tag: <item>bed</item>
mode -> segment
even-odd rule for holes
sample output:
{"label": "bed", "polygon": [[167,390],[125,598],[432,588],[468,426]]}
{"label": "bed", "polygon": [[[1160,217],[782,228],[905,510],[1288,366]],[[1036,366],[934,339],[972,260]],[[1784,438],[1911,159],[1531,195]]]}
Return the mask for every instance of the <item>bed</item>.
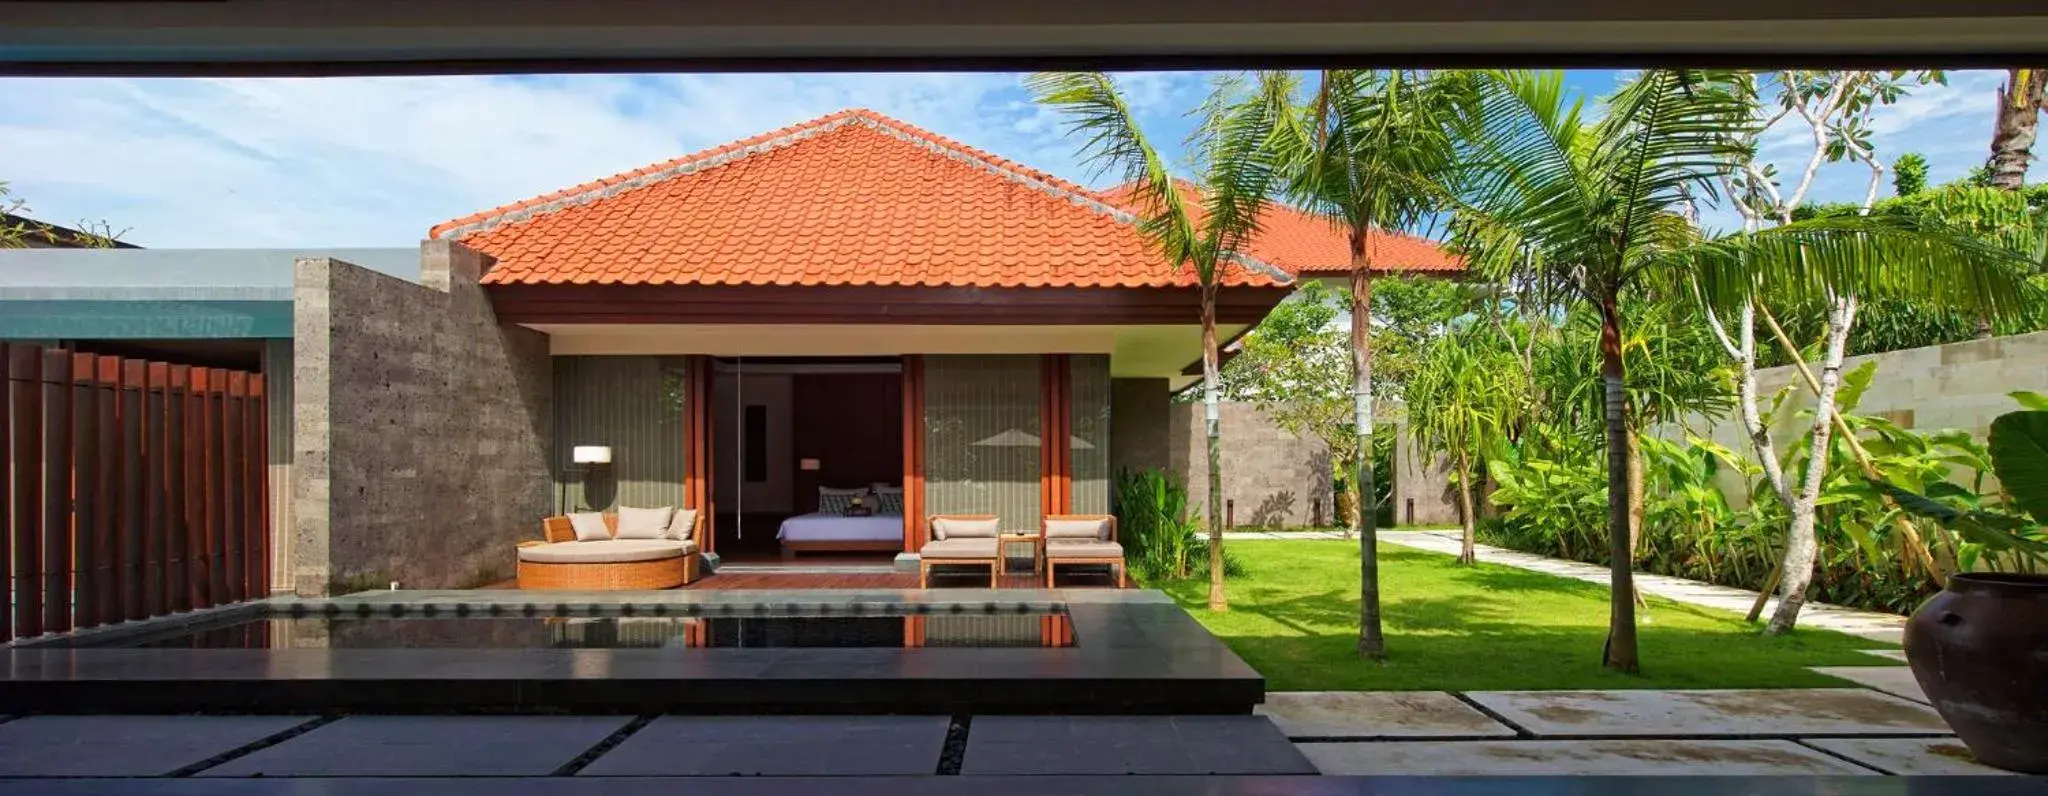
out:
{"label": "bed", "polygon": [[798,552],[901,552],[902,546],[904,517],[893,514],[878,514],[870,516],[845,516],[823,513],[812,513],[790,517],[782,522],[777,534],[783,558],[793,558]]}

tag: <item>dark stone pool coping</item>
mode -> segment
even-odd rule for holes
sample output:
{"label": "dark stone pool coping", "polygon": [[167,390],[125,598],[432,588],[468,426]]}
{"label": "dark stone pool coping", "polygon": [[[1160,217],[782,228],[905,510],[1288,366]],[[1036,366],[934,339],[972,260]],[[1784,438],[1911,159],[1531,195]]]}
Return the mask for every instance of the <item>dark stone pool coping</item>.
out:
{"label": "dark stone pool coping", "polygon": [[[1247,713],[1264,698],[1264,679],[1162,594],[1150,590],[812,590],[594,593],[493,591],[394,591],[312,600],[277,598],[203,613],[135,623],[10,647],[0,679],[0,713],[161,712],[266,712],[973,713]],[[118,643],[119,636],[158,633],[169,627],[273,615],[388,615],[395,608],[408,615],[673,616],[1065,612],[1081,644],[1072,648],[768,649],[653,650],[649,649],[167,649],[63,648],[56,643]]]}

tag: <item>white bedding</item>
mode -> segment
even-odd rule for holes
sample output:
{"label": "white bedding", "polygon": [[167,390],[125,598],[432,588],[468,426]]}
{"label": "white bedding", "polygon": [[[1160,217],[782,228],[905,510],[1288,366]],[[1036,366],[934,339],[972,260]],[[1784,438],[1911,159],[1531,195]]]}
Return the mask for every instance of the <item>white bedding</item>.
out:
{"label": "white bedding", "polygon": [[903,533],[903,517],[899,515],[878,515],[857,517],[812,513],[787,518],[780,526],[777,537],[781,540],[805,541],[901,541]]}

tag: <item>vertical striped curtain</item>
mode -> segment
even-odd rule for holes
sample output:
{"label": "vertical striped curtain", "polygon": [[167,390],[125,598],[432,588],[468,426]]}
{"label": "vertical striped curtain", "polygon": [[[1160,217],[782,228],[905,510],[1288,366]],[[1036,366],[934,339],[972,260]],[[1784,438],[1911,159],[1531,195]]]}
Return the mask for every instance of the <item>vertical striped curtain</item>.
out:
{"label": "vertical striped curtain", "polygon": [[926,511],[931,514],[995,514],[1006,530],[1035,530],[1041,522],[1040,358],[1034,355],[933,355],[925,358]]}
{"label": "vertical striped curtain", "polygon": [[[568,510],[612,510],[618,506],[653,507],[682,505],[685,453],[683,399],[686,393],[684,361],[681,357],[633,356],[560,356],[554,358],[554,472],[558,492],[549,496],[552,504],[566,487]],[[572,449],[582,444],[612,447],[612,463],[591,468],[572,463]]]}
{"label": "vertical striped curtain", "polygon": [[1109,514],[1110,474],[1110,432],[1111,378],[1108,355],[1074,355],[1070,358],[1071,452],[1072,489],[1071,512],[1079,514]]}

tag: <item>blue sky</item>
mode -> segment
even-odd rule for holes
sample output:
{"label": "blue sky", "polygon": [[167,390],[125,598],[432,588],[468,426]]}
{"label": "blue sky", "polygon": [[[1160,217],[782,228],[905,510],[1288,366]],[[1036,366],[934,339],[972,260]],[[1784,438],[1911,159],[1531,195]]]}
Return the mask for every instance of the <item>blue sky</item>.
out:
{"label": "blue sky", "polygon": [[[1078,181],[1102,184],[1079,163],[1054,114],[1029,102],[1018,74],[891,74],[807,75],[619,75],[280,79],[0,79],[0,179],[42,219],[58,223],[103,219],[132,242],[153,247],[412,246],[434,223],[854,106],[869,107],[966,143]],[[1946,87],[1926,87],[1875,118],[1877,152],[1886,161],[1910,150],[1929,157],[1936,182],[1960,175],[1985,157],[1997,72],[1955,72]],[[1205,95],[1210,74],[1160,72],[1119,76],[1154,140],[1177,146],[1189,127],[1183,115]],[[1836,201],[1861,195],[1862,167],[1841,164],[1824,171],[1813,198]],[[1611,90],[1619,75],[1608,70],[1572,72],[1570,85],[1592,97]],[[1798,130],[1788,129],[1764,148],[1788,173],[1799,150]]]}

